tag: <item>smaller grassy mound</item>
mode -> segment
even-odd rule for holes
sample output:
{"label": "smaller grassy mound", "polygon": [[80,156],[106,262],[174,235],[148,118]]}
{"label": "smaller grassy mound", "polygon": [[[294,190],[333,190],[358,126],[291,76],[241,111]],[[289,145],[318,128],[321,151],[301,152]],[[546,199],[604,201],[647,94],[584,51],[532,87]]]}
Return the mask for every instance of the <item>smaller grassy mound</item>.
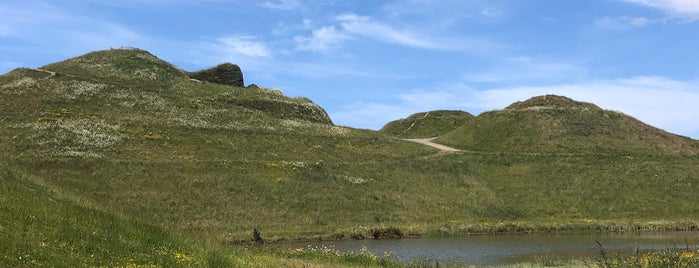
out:
{"label": "smaller grassy mound", "polygon": [[684,154],[691,155],[699,153],[699,143],[691,139],[672,134],[648,125],[622,113],[602,109],[590,103],[578,102],[562,96],[547,95],[532,98],[526,101],[515,103],[502,110],[497,110],[483,113],[450,133],[439,138],[436,142],[458,148],[471,150],[497,152],[532,153],[542,154],[551,153],[633,154]]}
{"label": "smaller grassy mound", "polygon": [[463,111],[440,110],[413,114],[407,118],[389,122],[379,131],[385,134],[391,135],[403,138],[423,138],[440,136],[450,132],[473,119],[475,116]]}

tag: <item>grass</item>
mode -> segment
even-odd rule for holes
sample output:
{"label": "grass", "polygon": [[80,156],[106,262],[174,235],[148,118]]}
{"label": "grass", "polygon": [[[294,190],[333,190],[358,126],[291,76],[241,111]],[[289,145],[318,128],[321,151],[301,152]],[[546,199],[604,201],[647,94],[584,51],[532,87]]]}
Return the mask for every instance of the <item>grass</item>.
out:
{"label": "grass", "polygon": [[584,264],[588,267],[610,268],[623,267],[637,267],[644,268],[648,267],[659,268],[664,268],[695,267],[699,267],[699,250],[693,247],[688,246],[684,249],[676,248],[668,248],[663,250],[645,251],[642,252],[638,250],[632,253],[628,253],[620,252],[615,255],[611,255],[605,249],[603,245],[598,242],[600,248],[599,255],[593,260],[586,260]]}
{"label": "grass", "polygon": [[478,151],[514,153],[600,154],[627,155],[659,155],[674,154],[695,155],[699,153],[699,143],[694,140],[669,133],[645,124],[627,115],[613,111],[603,110],[591,104],[576,102],[567,98],[556,96],[534,97],[524,102],[514,104],[505,109],[486,112],[469,121],[460,127],[436,140],[447,145],[462,149]]}
{"label": "grass", "polygon": [[1,241],[0,246],[0,266],[23,267],[49,266],[56,267],[69,267],[102,266],[113,267],[134,265],[144,267],[149,265],[175,267],[185,267],[202,264],[204,260],[198,248],[191,246],[191,241],[173,235],[159,228],[133,221],[86,206],[78,204],[57,190],[52,189],[43,184],[36,184],[32,179],[3,165],[0,169],[0,195],[3,204],[0,216]]}
{"label": "grass", "polygon": [[[464,126],[478,125],[493,132],[472,133],[461,127],[442,139],[468,151],[457,154],[441,154],[437,150],[379,132],[333,126],[322,109],[305,98],[289,98],[276,91],[255,87],[244,88],[190,81],[185,73],[141,50],[113,50],[94,53],[43,67],[57,73],[22,68],[0,77],[0,159],[3,164],[3,202],[16,199],[3,208],[1,266],[52,264],[71,266],[175,266],[187,260],[193,266],[222,266],[296,267],[305,265],[368,266],[395,265],[390,259],[373,258],[363,254],[332,257],[313,251],[298,253],[271,252],[264,248],[246,247],[255,228],[266,242],[285,240],[367,238],[379,234],[408,236],[477,233],[697,229],[699,158],[688,152],[685,139],[670,137],[637,134],[628,147],[617,139],[597,139],[610,150],[578,146],[583,138],[571,140],[570,147],[555,147],[534,134],[525,122],[555,122],[555,115],[570,116],[583,123],[608,114],[608,125],[638,126],[622,115],[580,107],[577,115],[572,110],[519,108],[535,114],[507,111],[488,113],[469,120]],[[442,123],[467,116],[445,112],[441,123],[423,129],[442,132]],[[500,134],[496,130],[514,125],[517,131]],[[654,147],[643,147],[642,137],[650,137]]]}
{"label": "grass", "polygon": [[414,114],[407,118],[394,121],[387,123],[379,132],[403,138],[427,138],[440,136],[448,133],[459,127],[469,121],[473,119],[473,115],[463,111],[456,111],[440,110]]}

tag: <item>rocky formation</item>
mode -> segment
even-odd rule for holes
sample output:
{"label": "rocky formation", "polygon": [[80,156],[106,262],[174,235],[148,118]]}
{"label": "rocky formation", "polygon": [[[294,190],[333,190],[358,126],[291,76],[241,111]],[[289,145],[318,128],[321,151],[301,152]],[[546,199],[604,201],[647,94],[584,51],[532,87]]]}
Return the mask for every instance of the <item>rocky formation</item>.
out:
{"label": "rocky formation", "polygon": [[239,66],[231,63],[224,63],[212,68],[190,73],[190,77],[198,80],[221,84],[239,87],[244,87],[244,81],[242,72]]}

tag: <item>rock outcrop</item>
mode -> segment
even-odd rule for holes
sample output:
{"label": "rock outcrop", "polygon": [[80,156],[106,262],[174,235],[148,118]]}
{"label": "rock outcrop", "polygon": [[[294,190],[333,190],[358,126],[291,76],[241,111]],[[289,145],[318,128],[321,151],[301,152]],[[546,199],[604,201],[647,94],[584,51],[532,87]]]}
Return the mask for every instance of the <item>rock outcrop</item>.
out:
{"label": "rock outcrop", "polygon": [[244,81],[242,72],[239,66],[231,63],[224,63],[212,68],[190,73],[190,77],[198,80],[221,84],[239,87],[244,87]]}

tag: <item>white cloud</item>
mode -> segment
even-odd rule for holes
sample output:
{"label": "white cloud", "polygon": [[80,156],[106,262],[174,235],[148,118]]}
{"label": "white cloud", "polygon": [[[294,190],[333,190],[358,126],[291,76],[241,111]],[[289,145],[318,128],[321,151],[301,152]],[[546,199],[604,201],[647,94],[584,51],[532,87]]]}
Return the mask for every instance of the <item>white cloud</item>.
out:
{"label": "white cloud", "polygon": [[595,25],[602,28],[616,30],[626,30],[637,27],[645,26],[651,23],[651,21],[644,17],[638,17],[620,16],[612,18],[608,17],[604,17],[596,20]]}
{"label": "white cloud", "polygon": [[659,9],[671,14],[682,17],[695,19],[699,19],[699,1],[695,0],[622,0],[627,2],[639,4]]}
{"label": "white cloud", "polygon": [[339,22],[342,29],[351,34],[363,36],[385,42],[411,47],[436,50],[465,51],[467,50],[478,51],[486,49],[492,49],[498,46],[489,42],[477,39],[455,38],[438,36],[424,33],[410,29],[399,29],[391,25],[379,22],[367,16],[361,16],[351,13],[338,16],[336,18]]}
{"label": "white cloud", "polygon": [[476,114],[488,110],[501,109],[516,101],[522,101],[535,96],[549,94],[563,95],[579,101],[591,102],[605,109],[620,111],[651,125],[670,132],[699,139],[699,124],[693,124],[699,120],[699,84],[695,81],[681,81],[658,77],[643,76],[620,79],[594,81],[572,84],[553,84],[549,86],[509,87],[475,90],[459,83],[450,85],[445,85],[431,91],[415,91],[397,96],[392,103],[360,103],[347,106],[338,111],[329,111],[336,124],[375,129],[381,128],[387,122],[405,117],[413,113],[439,109],[460,109]]}
{"label": "white cloud", "polygon": [[409,30],[400,30],[388,25],[373,21],[371,18],[364,16],[359,16],[355,14],[346,14],[336,17],[343,29],[350,33],[366,36],[376,39],[391,43],[408,46],[415,47],[433,49],[445,49],[444,45],[432,41],[434,39]]}
{"label": "white cloud", "polygon": [[300,36],[293,37],[297,44],[297,49],[302,50],[307,50],[315,52],[323,52],[340,47],[345,40],[350,39],[348,35],[338,31],[336,29],[334,26],[326,26],[319,29],[313,30],[312,35],[308,37]]}
{"label": "white cloud", "polygon": [[[457,0],[442,0],[438,1],[420,0],[404,0],[400,1],[394,1],[383,6],[383,10],[389,17],[398,18],[425,19],[429,21],[435,21],[439,24],[449,24],[461,21],[464,19],[473,20],[480,22],[485,22],[496,21],[506,16],[506,8],[501,7],[497,1],[493,1],[473,0],[469,1]],[[439,13],[439,17],[434,15]]]}
{"label": "white cloud", "polygon": [[272,9],[287,10],[293,10],[302,7],[302,3],[298,0],[279,0],[275,2],[269,1],[262,3],[262,6],[268,8]]}
{"label": "white cloud", "polygon": [[228,36],[226,37],[218,38],[216,45],[221,51],[227,54],[234,54],[247,56],[252,57],[270,57],[272,54],[266,44],[262,42],[257,40],[257,38],[250,36]]}

